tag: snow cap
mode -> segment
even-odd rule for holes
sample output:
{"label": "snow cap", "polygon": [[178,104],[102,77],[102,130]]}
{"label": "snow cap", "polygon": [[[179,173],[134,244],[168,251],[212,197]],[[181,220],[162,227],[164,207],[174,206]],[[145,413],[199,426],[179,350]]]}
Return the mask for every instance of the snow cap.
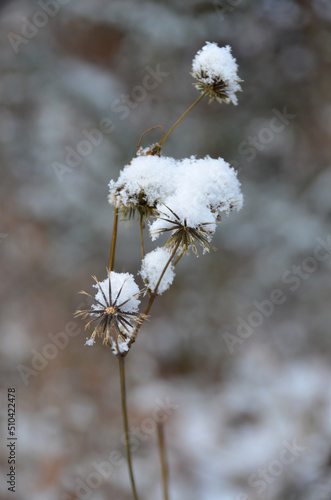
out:
{"label": "snow cap", "polygon": [[[170,257],[170,253],[169,250],[163,247],[157,247],[156,249],[146,254],[142,262],[142,266],[139,274],[140,274],[148,289],[153,293],[160,277]],[[175,275],[174,271],[174,267],[171,263],[166,270],[158,287],[157,291],[157,295],[160,295],[169,288],[173,281]]]}
{"label": "snow cap", "polygon": [[206,42],[206,44],[195,56],[192,63],[192,75],[197,81],[196,88],[202,92],[207,92],[207,96],[212,100],[214,99],[219,102],[232,103],[237,106],[237,101],[236,92],[241,91],[240,81],[242,81],[237,75],[238,67],[235,58],[231,55],[231,46],[220,47],[215,43]]}

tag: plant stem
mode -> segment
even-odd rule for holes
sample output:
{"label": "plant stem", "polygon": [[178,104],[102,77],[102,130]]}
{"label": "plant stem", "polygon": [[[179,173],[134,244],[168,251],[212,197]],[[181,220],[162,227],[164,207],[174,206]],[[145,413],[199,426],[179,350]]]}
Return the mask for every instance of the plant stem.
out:
{"label": "plant stem", "polygon": [[165,448],[164,431],[164,427],[162,423],[158,423],[157,425],[158,439],[158,443],[160,455],[161,464],[162,478],[163,490],[164,496],[164,500],[169,500],[168,489],[168,468],[166,458]]}
{"label": "plant stem", "polygon": [[161,281],[166,271],[175,255],[180,244],[180,241],[178,241],[171,254],[160,276],[156,286],[153,293],[150,293],[148,303],[144,312],[144,318],[141,323],[138,323],[135,329],[131,335],[130,342],[129,340],[128,346],[130,350],[131,345],[134,343],[137,336],[138,332],[145,320],[152,306],[157,295],[157,291]]}
{"label": "plant stem", "polygon": [[142,259],[144,259],[145,255],[144,245],[143,234],[144,225],[143,221],[143,217],[144,216],[140,215],[140,241],[141,249]]}
{"label": "plant stem", "polygon": [[130,448],[129,441],[129,431],[127,411],[126,398],[125,373],[125,359],[122,355],[118,357],[119,363],[119,368],[121,391],[121,399],[123,420],[124,428],[126,449],[128,466],[131,484],[134,500],[138,500],[138,497],[134,478],[132,465]]}
{"label": "plant stem", "polygon": [[115,250],[116,244],[117,235],[118,219],[118,209],[116,206],[114,209],[114,218],[113,229],[111,247],[109,265],[109,270],[112,271],[114,267]]}
{"label": "plant stem", "polygon": [[198,98],[181,116],[175,123],[167,133],[161,140],[158,144],[160,146],[164,145],[163,144],[170,135],[174,130],[177,126],[185,117],[202,99],[206,94],[206,92],[203,92]]}
{"label": "plant stem", "polygon": [[164,130],[162,126],[160,125],[156,125],[146,130],[141,136],[138,142],[136,147],[138,152],[139,147],[140,148],[142,140],[145,135],[146,134],[151,131],[157,128],[161,128],[162,130],[162,140],[164,136]]}
{"label": "plant stem", "polygon": [[178,240],[163,270],[161,274],[154,290],[153,294],[156,295],[160,284],[165,273],[175,255],[180,244],[180,240]]}

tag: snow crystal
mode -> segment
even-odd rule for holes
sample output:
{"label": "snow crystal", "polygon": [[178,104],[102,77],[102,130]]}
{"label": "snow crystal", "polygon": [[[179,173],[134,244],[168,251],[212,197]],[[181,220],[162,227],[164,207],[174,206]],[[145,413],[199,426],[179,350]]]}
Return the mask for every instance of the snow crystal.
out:
{"label": "snow crystal", "polygon": [[236,92],[241,91],[240,80],[237,73],[238,67],[236,60],[232,55],[230,46],[226,46],[221,48],[215,43],[206,42],[206,44],[196,55],[192,63],[192,75],[199,81],[194,85],[201,91],[208,90],[208,94],[210,98],[214,98],[220,102],[237,104]]}
{"label": "snow crystal", "polygon": [[[153,293],[163,270],[170,257],[170,252],[164,248],[159,247],[154,250],[146,255],[142,262],[140,274],[146,285]],[[156,294],[160,295],[169,288],[173,281],[175,275],[174,271],[174,267],[171,263],[167,269],[161,281]]]}
{"label": "snow crystal", "polygon": [[[120,306],[120,310],[124,312],[137,312],[140,301],[135,295],[139,293],[139,286],[135,283],[133,275],[128,273],[117,273],[112,271],[110,274],[111,286],[111,303]],[[95,296],[96,300],[106,307],[105,296],[109,305],[109,281],[108,277],[106,279],[100,282],[101,291],[97,284],[93,285],[98,290]],[[101,307],[97,304],[91,307],[98,310]]]}

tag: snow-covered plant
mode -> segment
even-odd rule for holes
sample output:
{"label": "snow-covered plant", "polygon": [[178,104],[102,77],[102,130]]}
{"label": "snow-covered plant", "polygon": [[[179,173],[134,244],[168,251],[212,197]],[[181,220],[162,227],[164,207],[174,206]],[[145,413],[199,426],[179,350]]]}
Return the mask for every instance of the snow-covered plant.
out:
{"label": "snow-covered plant", "polygon": [[[241,90],[237,64],[229,46],[220,48],[214,43],[207,43],[193,58],[192,74],[196,81],[195,86],[201,93],[199,97],[177,121],[158,143],[142,149],[139,141],[136,156],[121,170],[117,180],[111,180],[109,184],[109,202],[114,208],[114,221],[109,265],[106,278],[100,282],[94,276],[96,292],[94,297],[83,291],[93,302],[90,308],[77,311],[76,315],[88,320],[86,328],[95,323],[94,330],[85,345],[92,346],[98,336],[103,337],[103,342],[119,360],[123,417],[130,477],[134,500],[138,499],[132,468],[125,391],[124,360],[135,341],[140,328],[148,317],[155,299],[164,293],[174,281],[175,269],[181,258],[191,250],[197,255],[201,246],[203,254],[213,248],[212,241],[218,222],[232,211],[242,209],[243,197],[236,171],[222,158],[213,159],[208,156],[200,159],[193,156],[179,160],[162,155],[162,146],[169,136],[192,108],[204,97],[221,102],[237,104],[237,92]],[[137,274],[143,285],[140,290],[132,274],[115,272],[114,267],[119,215],[123,221],[136,215],[138,219],[140,237],[141,267]],[[145,255],[144,242],[144,230],[147,222],[149,226],[149,235],[152,241],[156,241],[161,233],[169,236],[163,247],[157,247]],[[140,298],[143,292],[147,301],[143,312],[139,312]],[[167,491],[166,476],[164,472],[164,491]],[[161,456],[164,448],[160,444]]]}
{"label": "snow-covered plant", "polygon": [[[100,283],[94,275],[93,279],[97,282],[94,286],[97,290],[93,303],[90,309],[76,311],[75,316],[77,317],[81,316],[85,319],[91,317],[86,326],[96,321],[98,322],[90,338],[84,344],[90,346],[94,344],[96,336],[103,336],[103,344],[108,344],[115,355],[122,355],[129,350],[130,335],[136,324],[141,324],[145,318],[143,314],[138,312],[140,301],[137,297],[142,293],[135,282],[133,275],[126,273],[117,273],[108,271],[108,277]],[[80,292],[86,295],[93,299],[93,297],[85,292]]]}
{"label": "snow-covered plant", "polygon": [[235,60],[231,54],[231,47],[228,46],[220,48],[216,43],[211,43],[207,42],[205,46],[196,54],[192,64],[192,75],[198,81],[195,85],[201,92],[205,93],[211,100],[215,99],[219,102],[232,103],[237,106],[237,101],[236,92],[241,91],[240,83],[242,80],[237,76],[238,66]]}
{"label": "snow-covered plant", "polygon": [[124,218],[131,218],[136,211],[143,217],[147,218],[155,213],[155,209],[158,202],[163,200],[173,192],[173,184],[172,179],[176,166],[176,162],[173,158],[150,155],[143,156],[139,155],[132,159],[129,164],[125,166],[121,172],[117,181],[111,180],[109,184],[109,203],[117,207],[121,212]]}

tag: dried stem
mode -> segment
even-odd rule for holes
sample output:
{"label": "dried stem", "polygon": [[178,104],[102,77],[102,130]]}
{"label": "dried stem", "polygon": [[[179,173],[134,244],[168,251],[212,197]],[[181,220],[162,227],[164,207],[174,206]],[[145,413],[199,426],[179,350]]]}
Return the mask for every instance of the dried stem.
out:
{"label": "dried stem", "polygon": [[140,215],[140,241],[141,249],[142,259],[144,259],[145,255],[144,245],[143,234],[144,224],[143,215]]}
{"label": "dried stem", "polygon": [[207,91],[205,91],[205,92],[201,94],[195,102],[187,109],[175,123],[167,133],[161,140],[158,144],[160,146],[162,146],[167,139],[177,126],[186,116],[202,99],[207,93]]}
{"label": "dried stem", "polygon": [[186,251],[182,251],[177,257],[173,264],[174,268],[178,263],[179,261],[183,256],[185,252]]}
{"label": "dried stem", "polygon": [[114,218],[113,229],[111,247],[109,265],[109,271],[112,271],[114,267],[115,251],[117,235],[118,221],[118,209],[116,206],[114,209]]}
{"label": "dried stem", "polygon": [[149,293],[149,300],[145,310],[144,313],[142,322],[137,324],[137,325],[131,336],[130,340],[128,344],[129,349],[135,341],[139,330],[147,317],[157,295],[157,291],[163,277],[166,271],[175,255],[180,244],[180,241],[178,241],[171,254],[161,274],[153,293]]}
{"label": "dried stem", "polygon": [[125,372],[125,359],[122,355],[118,357],[119,363],[119,368],[121,391],[121,398],[123,421],[124,427],[125,439],[127,458],[129,473],[134,500],[138,500],[138,497],[134,478],[131,458],[131,454],[129,442],[129,431],[127,411],[126,398]]}
{"label": "dried stem", "polygon": [[164,431],[164,427],[162,423],[158,423],[157,426],[158,440],[158,444],[160,456],[162,476],[163,492],[164,496],[164,500],[169,500],[168,487],[168,468],[166,458],[165,446]]}
{"label": "dried stem", "polygon": [[178,240],[163,270],[161,274],[154,290],[153,294],[156,295],[160,284],[165,273],[175,255],[180,244],[180,240]]}
{"label": "dried stem", "polygon": [[141,143],[144,136],[149,132],[157,128],[161,128],[162,132],[162,139],[160,140],[163,140],[164,134],[164,130],[162,126],[160,125],[156,125],[146,130],[141,136],[136,146],[137,150],[141,147]]}

